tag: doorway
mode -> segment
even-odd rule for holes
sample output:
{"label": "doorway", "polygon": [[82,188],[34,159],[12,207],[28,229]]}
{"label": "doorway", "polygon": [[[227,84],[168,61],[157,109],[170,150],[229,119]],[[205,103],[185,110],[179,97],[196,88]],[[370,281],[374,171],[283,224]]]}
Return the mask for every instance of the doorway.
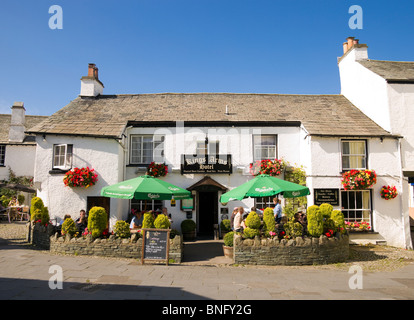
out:
{"label": "doorway", "polygon": [[197,216],[198,223],[198,234],[201,236],[214,236],[214,225],[218,223],[218,191],[198,191],[198,218]]}

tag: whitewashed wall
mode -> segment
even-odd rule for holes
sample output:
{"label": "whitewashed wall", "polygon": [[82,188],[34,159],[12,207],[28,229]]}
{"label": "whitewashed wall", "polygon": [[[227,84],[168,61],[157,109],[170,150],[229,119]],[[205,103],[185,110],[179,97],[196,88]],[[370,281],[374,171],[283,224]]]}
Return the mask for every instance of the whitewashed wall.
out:
{"label": "whitewashed wall", "polygon": [[[41,184],[37,194],[42,199],[49,210],[51,218],[58,217],[62,218],[65,214],[69,214],[74,218],[78,218],[80,209],[86,209],[88,196],[100,196],[100,191],[104,186],[116,183],[123,179],[122,148],[120,144],[115,140],[58,136],[48,136],[44,142],[41,136],[37,136],[36,163],[34,173],[34,180],[37,185]],[[83,188],[74,188],[66,187],[63,182],[64,175],[60,174],[50,174],[49,172],[52,168],[53,144],[73,144],[73,154],[72,167],[87,167],[95,169],[98,176],[98,182],[93,186],[87,189]],[[111,199],[111,224],[118,218],[118,214],[122,214],[122,204],[120,204],[118,199]]]}
{"label": "whitewashed wall", "polygon": [[35,161],[36,146],[32,145],[6,145],[5,163],[5,167],[0,167],[0,180],[9,180],[9,166],[14,173],[18,176],[33,176]]}
{"label": "whitewashed wall", "polygon": [[[368,159],[368,169],[377,171],[377,183],[372,188],[372,206],[373,212],[372,219],[374,230],[379,233],[386,240],[389,245],[400,247],[405,247],[410,246],[409,227],[405,218],[408,207],[404,204],[409,193],[401,177],[401,173],[399,153],[399,143],[397,139],[384,139],[382,141],[378,138],[367,139]],[[337,188],[342,189],[341,180],[342,175],[341,160],[341,143],[339,138],[311,137],[311,145],[312,171],[307,179],[307,183],[312,192],[314,188]],[[380,197],[380,191],[383,185],[391,185],[396,186],[399,196],[395,199],[386,201]],[[308,198],[308,204],[311,205],[314,203],[313,193]],[[341,205],[334,208],[341,210]]]}

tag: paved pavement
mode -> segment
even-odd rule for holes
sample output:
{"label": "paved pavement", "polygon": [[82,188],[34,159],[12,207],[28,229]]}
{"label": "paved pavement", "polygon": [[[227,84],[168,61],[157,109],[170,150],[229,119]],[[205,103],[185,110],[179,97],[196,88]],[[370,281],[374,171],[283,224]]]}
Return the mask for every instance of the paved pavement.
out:
{"label": "paved pavement", "polygon": [[[169,301],[174,300],[302,300],[372,300],[385,299],[410,300],[414,298],[414,263],[410,262],[394,271],[372,272],[362,271],[362,277],[357,279],[358,273],[349,273],[347,269],[318,266],[292,267],[236,266],[230,265],[231,261],[221,255],[221,241],[205,241],[185,243],[186,260],[180,265],[147,264],[143,265],[138,260],[79,256],[52,255],[45,251],[35,250],[30,246],[22,244],[13,244],[9,241],[0,241],[0,300],[74,299],[91,300],[117,300],[136,299]],[[51,289],[50,285],[56,287],[58,275],[62,275],[62,288]],[[363,288],[351,288],[357,284]]]}

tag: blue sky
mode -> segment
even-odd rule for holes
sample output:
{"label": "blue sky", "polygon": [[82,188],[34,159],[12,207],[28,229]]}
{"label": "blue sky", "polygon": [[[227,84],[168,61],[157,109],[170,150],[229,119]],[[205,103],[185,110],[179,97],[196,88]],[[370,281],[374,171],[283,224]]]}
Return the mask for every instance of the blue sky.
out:
{"label": "blue sky", "polygon": [[[218,92],[308,94],[340,94],[337,58],[342,55],[342,44],[348,36],[354,36],[368,45],[370,59],[414,61],[414,2],[405,0],[388,1],[378,0],[284,0],[255,1],[247,0],[137,0],[133,1],[75,0],[0,0],[0,113],[10,113],[10,108],[14,101],[24,101],[27,115],[51,115],[77,97],[80,91],[80,78],[87,74],[88,63],[93,62],[98,66],[100,79],[105,85],[104,94],[178,92]],[[63,30],[49,29],[49,8],[54,4],[63,8]],[[350,30],[348,23],[352,15],[348,11],[351,5],[359,5],[363,10],[363,30]]]}

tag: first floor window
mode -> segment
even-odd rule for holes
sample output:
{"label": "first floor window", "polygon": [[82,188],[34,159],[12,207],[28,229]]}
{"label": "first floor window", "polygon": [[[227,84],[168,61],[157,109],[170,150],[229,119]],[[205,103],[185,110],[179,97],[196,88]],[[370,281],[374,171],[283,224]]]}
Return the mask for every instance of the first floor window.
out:
{"label": "first floor window", "polygon": [[253,138],[253,157],[254,161],[260,160],[273,159],[277,159],[277,136],[275,135],[254,135]]}
{"label": "first floor window", "polygon": [[131,135],[130,152],[130,164],[149,164],[154,161],[155,162],[160,163],[164,162],[164,136],[158,135]]}
{"label": "first floor window", "polygon": [[345,221],[352,222],[367,222],[371,224],[371,190],[361,190],[349,191],[341,190],[342,211],[344,215]]}
{"label": "first floor window", "polygon": [[344,171],[354,169],[367,169],[366,154],[366,140],[342,140],[342,168]]}
{"label": "first floor window", "polygon": [[5,156],[6,146],[4,145],[0,145],[0,166],[5,166]]}
{"label": "first floor window", "polygon": [[159,209],[159,211],[162,211],[163,205],[163,201],[161,200],[142,200],[132,199],[131,202],[131,209],[135,209],[139,211],[155,211]]}
{"label": "first floor window", "polygon": [[72,165],[72,161],[73,145],[65,144],[57,144],[59,145],[54,145],[53,166],[53,168],[60,169],[70,169]]}

